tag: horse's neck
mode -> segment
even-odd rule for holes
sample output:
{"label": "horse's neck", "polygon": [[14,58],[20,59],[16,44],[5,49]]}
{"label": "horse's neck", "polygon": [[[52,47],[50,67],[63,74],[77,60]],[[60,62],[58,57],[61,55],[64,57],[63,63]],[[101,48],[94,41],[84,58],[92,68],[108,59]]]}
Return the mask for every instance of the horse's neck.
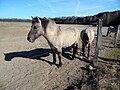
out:
{"label": "horse's neck", "polygon": [[44,36],[46,40],[47,40],[49,44],[51,43],[52,44],[57,38],[58,30],[58,26],[56,25],[48,25],[45,32]]}
{"label": "horse's neck", "polygon": [[48,25],[46,29],[46,36],[51,37],[52,36],[56,36],[58,31],[58,26],[55,24],[51,25]]}
{"label": "horse's neck", "polygon": [[57,38],[56,37],[56,36],[51,35],[53,34],[48,34],[46,33],[43,35],[45,39],[46,39],[48,43],[52,50],[53,48],[54,50],[54,44]]}

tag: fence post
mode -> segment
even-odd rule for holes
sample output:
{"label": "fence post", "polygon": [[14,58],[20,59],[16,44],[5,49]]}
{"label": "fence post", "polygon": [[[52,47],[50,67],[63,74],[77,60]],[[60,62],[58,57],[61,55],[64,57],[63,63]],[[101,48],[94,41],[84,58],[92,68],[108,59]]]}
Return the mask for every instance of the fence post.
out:
{"label": "fence post", "polygon": [[99,77],[98,73],[99,75],[98,71],[99,73],[98,62],[98,58],[100,46],[102,41],[101,42],[102,38],[102,20],[100,18],[98,21],[97,31],[96,44],[95,55],[95,59],[93,60],[93,64],[96,68],[96,74],[97,72],[96,76],[96,80],[97,82],[96,86],[96,90],[99,90]]}
{"label": "fence post", "polygon": [[117,30],[114,43],[114,47],[118,47],[117,46],[118,35],[120,32],[120,25],[118,25],[118,30]]}
{"label": "fence post", "polygon": [[98,59],[99,51],[100,47],[102,40],[101,42],[102,34],[102,20],[100,18],[98,21],[97,31],[96,44],[95,56],[96,62]]}

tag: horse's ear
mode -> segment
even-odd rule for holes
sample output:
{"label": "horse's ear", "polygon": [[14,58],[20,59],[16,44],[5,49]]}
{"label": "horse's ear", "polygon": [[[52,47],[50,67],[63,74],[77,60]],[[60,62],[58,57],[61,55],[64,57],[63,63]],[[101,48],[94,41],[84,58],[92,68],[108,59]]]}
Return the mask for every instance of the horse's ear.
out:
{"label": "horse's ear", "polygon": [[37,15],[37,19],[40,24],[41,22],[41,21]]}
{"label": "horse's ear", "polygon": [[33,16],[30,17],[33,19]]}

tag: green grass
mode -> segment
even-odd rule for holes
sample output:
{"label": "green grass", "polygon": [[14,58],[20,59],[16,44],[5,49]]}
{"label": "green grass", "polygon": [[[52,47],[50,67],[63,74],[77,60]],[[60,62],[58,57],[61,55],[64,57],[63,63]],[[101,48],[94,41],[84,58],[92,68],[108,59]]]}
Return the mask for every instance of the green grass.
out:
{"label": "green grass", "polygon": [[113,50],[109,51],[111,52],[106,53],[105,57],[113,59],[120,59],[120,49],[117,49]]}
{"label": "green grass", "polygon": [[120,45],[120,33],[119,31],[117,42],[116,40],[116,44]]}

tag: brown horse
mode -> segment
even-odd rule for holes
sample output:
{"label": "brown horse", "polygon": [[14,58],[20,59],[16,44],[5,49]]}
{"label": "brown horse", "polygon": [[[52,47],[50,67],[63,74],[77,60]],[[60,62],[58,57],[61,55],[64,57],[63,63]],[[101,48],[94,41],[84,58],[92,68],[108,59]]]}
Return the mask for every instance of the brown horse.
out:
{"label": "brown horse", "polygon": [[[72,58],[73,60],[77,51],[78,42],[80,38],[80,33],[78,29],[74,28],[70,27],[72,28],[62,29],[58,26],[56,24],[53,20],[47,19],[43,19],[36,17],[33,18],[32,16],[32,24],[31,29],[28,35],[28,41],[33,42],[40,36],[43,35],[46,40],[47,40],[49,45],[53,51],[53,63],[54,65],[55,63],[59,68],[62,64],[61,60],[62,48],[65,48],[73,45],[73,53]],[[56,63],[56,54],[58,54],[59,62],[58,66]]]}

